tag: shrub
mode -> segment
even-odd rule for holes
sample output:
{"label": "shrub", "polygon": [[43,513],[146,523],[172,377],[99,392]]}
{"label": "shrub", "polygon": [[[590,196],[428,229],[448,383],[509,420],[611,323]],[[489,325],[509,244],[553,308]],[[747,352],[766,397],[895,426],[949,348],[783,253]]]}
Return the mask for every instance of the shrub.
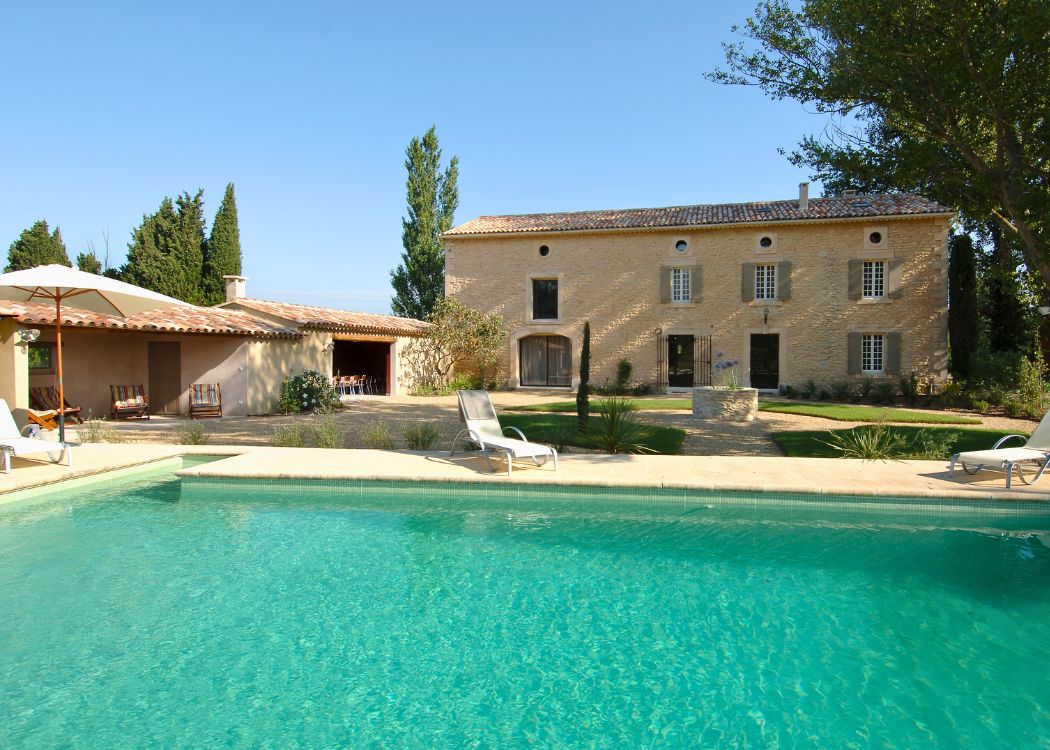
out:
{"label": "shrub", "polygon": [[991,404],[987,401],[982,399],[976,398],[971,399],[972,408],[980,413],[984,413],[990,410]]}
{"label": "shrub", "polygon": [[629,359],[624,358],[620,360],[617,366],[617,370],[616,379],[614,387],[618,394],[626,394],[629,389],[629,385],[633,369],[632,364]]}
{"label": "shrub", "polygon": [[797,390],[794,386],[789,384],[782,385],[782,393],[786,398],[793,399],[797,398],[799,394]]}
{"label": "shrub", "polygon": [[851,400],[854,391],[853,384],[848,381],[835,381],[830,385],[832,395],[835,400],[844,402]]}
{"label": "shrub", "polygon": [[440,436],[440,432],[433,424],[427,423],[410,423],[402,426],[402,435],[406,442],[408,449],[425,451],[431,449]]}
{"label": "shrub", "polygon": [[207,443],[207,438],[203,424],[196,420],[191,420],[176,426],[174,430],[176,443],[184,445],[203,445]]}
{"label": "shrub", "polygon": [[875,388],[874,399],[879,403],[888,404],[892,404],[895,400],[897,392],[897,388],[895,384],[889,381],[879,381]]}
{"label": "shrub", "polygon": [[272,446],[279,447],[290,447],[299,448],[306,447],[306,435],[302,423],[296,422],[288,425],[280,426],[274,428],[270,441]]}
{"label": "shrub", "polygon": [[629,389],[630,395],[639,396],[647,396],[653,394],[655,391],[655,387],[650,383],[639,383]]}
{"label": "shrub", "polygon": [[1015,396],[1022,411],[1032,410],[1041,413],[1044,405],[1045,386],[1043,378],[1044,374],[1044,363],[1041,352],[1037,347],[1036,360],[1023,359],[1019,369]]}
{"label": "shrub", "polygon": [[809,380],[802,388],[799,395],[804,399],[812,400],[816,397],[818,389],[816,384],[813,380]]}
{"label": "shrub", "polygon": [[1012,398],[1006,398],[1001,405],[1005,416],[1010,417],[1019,417],[1024,411],[1022,403]]}
{"label": "shrub", "polygon": [[859,387],[860,399],[866,401],[870,400],[872,396],[872,393],[875,387],[875,383],[874,379],[870,377],[866,377],[861,382]]}
{"label": "shrub", "polygon": [[940,398],[945,406],[952,407],[965,407],[969,405],[969,398],[960,382],[956,381],[948,381],[941,387]]}
{"label": "shrub", "polygon": [[828,401],[832,398],[830,392],[826,389],[821,388],[817,396],[818,400],[823,401]]}
{"label": "shrub", "polygon": [[76,428],[77,435],[81,443],[123,443],[127,441],[126,437],[105,420],[98,418],[89,418]]}
{"label": "shrub", "polygon": [[283,413],[307,413],[319,411],[326,411],[340,404],[338,395],[329,377],[316,370],[305,370],[300,374],[287,377],[282,384],[279,410]]}
{"label": "shrub", "polygon": [[635,403],[627,398],[615,396],[598,400],[596,408],[598,414],[592,422],[588,435],[590,444],[610,454],[637,453],[650,453],[655,452],[644,443],[651,435],[651,430],[637,421],[636,413],[637,407]]}
{"label": "shrub", "polygon": [[929,460],[947,460],[954,451],[955,438],[951,432],[922,428],[915,436],[912,443],[910,453],[916,457]]}
{"label": "shrub", "polygon": [[384,422],[372,422],[365,426],[361,434],[361,440],[366,448],[381,450],[391,450],[393,447],[393,441]]}
{"label": "shrub", "polygon": [[890,460],[902,452],[905,446],[901,436],[891,430],[882,422],[869,427],[859,427],[844,433],[828,432],[829,440],[821,442],[839,452],[841,458],[856,458],[866,460]]}
{"label": "shrub", "polygon": [[900,392],[907,404],[913,405],[917,400],[919,394],[920,384],[920,380],[914,371],[909,376],[900,378]]}
{"label": "shrub", "polygon": [[345,435],[339,427],[334,416],[330,414],[326,414],[309,423],[304,431],[306,439],[316,448],[345,448]]}

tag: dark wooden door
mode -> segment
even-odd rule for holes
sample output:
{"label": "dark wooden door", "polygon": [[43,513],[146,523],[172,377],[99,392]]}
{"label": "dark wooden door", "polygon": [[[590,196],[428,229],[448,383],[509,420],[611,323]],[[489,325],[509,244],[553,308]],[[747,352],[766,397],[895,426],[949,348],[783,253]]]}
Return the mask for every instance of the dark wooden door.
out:
{"label": "dark wooden door", "polygon": [[693,387],[695,366],[694,357],[694,335],[670,335],[667,337],[668,343],[668,387]]}
{"label": "dark wooden door", "polygon": [[752,388],[769,389],[777,389],[779,385],[779,334],[752,334],[750,341],[750,383]]}
{"label": "dark wooden door", "polygon": [[182,394],[181,373],[181,350],[179,342],[148,342],[148,394],[151,414],[176,414],[180,413],[179,402]]}

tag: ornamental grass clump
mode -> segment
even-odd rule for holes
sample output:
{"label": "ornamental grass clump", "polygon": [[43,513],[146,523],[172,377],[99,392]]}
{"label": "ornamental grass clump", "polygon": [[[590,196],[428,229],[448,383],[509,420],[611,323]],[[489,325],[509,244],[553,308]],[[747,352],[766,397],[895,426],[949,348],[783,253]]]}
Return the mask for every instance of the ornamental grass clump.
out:
{"label": "ornamental grass clump", "polygon": [[306,447],[306,435],[302,424],[298,422],[291,424],[274,428],[271,438],[271,445],[278,447],[290,447],[299,448]]}
{"label": "ornamental grass clump", "polygon": [[869,427],[860,427],[843,433],[829,432],[829,440],[821,442],[837,451],[840,458],[852,458],[872,461],[877,460],[883,461],[894,460],[905,451],[907,447],[903,438],[884,423],[881,422]]}
{"label": "ornamental grass clump", "polygon": [[102,419],[89,417],[80,425],[75,430],[80,443],[126,443],[126,436],[119,432],[108,422]]}
{"label": "ornamental grass clump", "polygon": [[203,424],[195,420],[190,421],[176,426],[174,430],[175,443],[183,445],[203,445],[207,443],[207,436]]}
{"label": "ornamental grass clump", "polygon": [[402,426],[401,432],[409,450],[414,450],[423,451],[430,450],[440,437],[440,431],[433,424],[427,423],[409,423]]}
{"label": "ornamental grass clump", "polygon": [[596,407],[596,416],[592,419],[588,433],[589,441],[594,447],[611,454],[638,454],[656,452],[646,444],[652,436],[652,431],[637,420],[637,405],[630,399],[622,397],[611,397],[598,400]]}
{"label": "ornamental grass clump", "polygon": [[367,424],[360,434],[360,439],[366,448],[378,450],[391,450],[393,447],[393,441],[385,423],[377,421]]}
{"label": "ornamental grass clump", "polygon": [[282,384],[279,408],[282,413],[303,413],[324,412],[340,406],[338,394],[329,377],[316,370],[304,370],[301,374],[287,377]]}
{"label": "ornamental grass clump", "polygon": [[326,414],[312,420],[306,427],[306,438],[313,447],[335,449],[344,448],[346,443],[345,436],[337,423],[334,415]]}

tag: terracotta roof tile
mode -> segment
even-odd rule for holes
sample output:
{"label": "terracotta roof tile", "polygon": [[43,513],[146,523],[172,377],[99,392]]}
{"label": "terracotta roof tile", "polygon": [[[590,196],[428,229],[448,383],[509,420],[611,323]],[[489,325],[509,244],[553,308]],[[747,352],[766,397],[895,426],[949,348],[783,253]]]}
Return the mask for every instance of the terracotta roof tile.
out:
{"label": "terracotta roof tile", "polygon": [[[181,333],[195,333],[249,336],[259,338],[292,338],[301,336],[296,330],[282,326],[241,311],[210,307],[187,306],[148,311],[127,318],[96,313],[72,307],[63,307],[63,328],[98,328]],[[0,316],[15,317],[24,324],[54,325],[56,320],[54,305],[37,302],[24,303],[20,302],[0,301]]]}
{"label": "terracotta roof tile", "polygon": [[422,335],[430,327],[430,323],[410,318],[348,311],[330,308],[246,298],[242,298],[226,304],[238,305],[248,309],[288,320],[308,329],[340,331],[374,334],[386,334],[412,336]]}
{"label": "terracotta roof tile", "polygon": [[531,233],[571,231],[685,227],[726,224],[894,216],[951,213],[951,209],[917,195],[901,194],[861,195],[810,199],[807,210],[800,210],[797,199],[765,202],[683,206],[660,208],[632,209],[479,217],[449,230],[444,236],[453,237],[502,233]]}

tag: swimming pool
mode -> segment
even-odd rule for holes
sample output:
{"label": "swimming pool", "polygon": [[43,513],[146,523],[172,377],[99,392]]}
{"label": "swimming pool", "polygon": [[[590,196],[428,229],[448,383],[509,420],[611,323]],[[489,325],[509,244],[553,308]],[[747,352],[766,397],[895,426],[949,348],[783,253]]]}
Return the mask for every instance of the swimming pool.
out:
{"label": "swimming pool", "polygon": [[1050,635],[1050,512],[1033,503],[958,507],[945,503],[912,504],[678,492],[623,492],[415,484],[177,481],[167,469],[0,505],[0,747],[360,747],[559,746],[636,747],[1050,747],[1050,689],[1046,658]]}

